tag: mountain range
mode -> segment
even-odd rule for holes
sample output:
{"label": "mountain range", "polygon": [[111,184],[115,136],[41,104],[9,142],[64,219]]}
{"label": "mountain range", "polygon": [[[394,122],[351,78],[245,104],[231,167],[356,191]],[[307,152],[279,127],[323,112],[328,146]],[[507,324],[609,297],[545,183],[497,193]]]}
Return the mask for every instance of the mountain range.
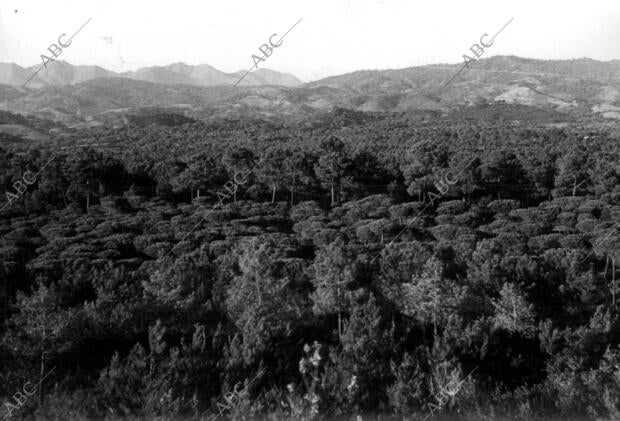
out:
{"label": "mountain range", "polygon": [[[233,85],[244,73],[225,74],[207,65],[193,66],[182,64],[145,68],[129,74],[117,74],[95,66],[75,66],[62,62],[54,63],[55,70],[41,73],[41,87],[14,85],[30,75],[21,73],[24,69],[12,64],[0,65],[0,109],[60,123],[76,128],[110,124],[115,127],[135,120],[130,117],[140,116],[141,123],[150,115],[176,115],[180,118],[163,118],[164,121],[181,122],[189,119],[205,121],[221,119],[257,119],[279,122],[295,119],[318,118],[334,110],[344,109],[352,112],[429,113],[440,116],[458,111],[464,116],[473,111],[496,115],[501,108],[502,117],[513,119],[537,119],[567,123],[590,121],[616,124],[620,117],[620,60],[603,62],[590,59],[558,60],[540,60],[508,56],[495,56],[472,63],[465,69],[462,63],[419,66],[393,70],[365,70],[304,83],[293,76],[263,69],[249,74],[239,86]],[[8,131],[0,124],[0,133]]]}
{"label": "mountain range", "polygon": [[[13,63],[0,63],[0,83],[15,86],[21,86],[28,82],[26,86],[30,88],[37,88],[49,86],[55,86],[70,85],[99,78],[124,78],[163,84],[183,84],[199,86],[211,86],[235,84],[246,72],[242,71],[234,73],[225,73],[205,64],[193,66],[182,63],[177,63],[166,66],[145,67],[135,71],[117,73],[98,66],[82,65],[72,65],[64,61],[48,63],[42,70],[43,65],[33,66],[25,68]],[[239,84],[244,86],[263,85],[296,86],[304,83],[293,75],[282,73],[267,69],[260,69],[247,74]],[[36,76],[29,80],[36,72]]]}

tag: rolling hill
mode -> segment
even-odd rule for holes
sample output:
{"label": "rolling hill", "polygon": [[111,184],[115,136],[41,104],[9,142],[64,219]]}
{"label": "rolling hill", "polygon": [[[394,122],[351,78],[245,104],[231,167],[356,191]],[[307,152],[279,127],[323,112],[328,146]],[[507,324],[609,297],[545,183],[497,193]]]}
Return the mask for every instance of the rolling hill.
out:
{"label": "rolling hill", "polygon": [[[160,84],[184,84],[198,86],[208,86],[231,85],[241,78],[245,72],[225,73],[205,64],[193,66],[182,63],[177,63],[166,66],[155,66],[142,68],[131,72],[118,73],[104,69],[98,66],[72,65],[62,60],[49,63],[43,69],[41,64],[25,68],[13,63],[0,63],[0,84],[12,85],[21,87],[31,76],[35,75],[26,86],[30,89],[53,86],[71,85],[99,78],[126,78]],[[266,85],[297,86],[303,82],[291,75],[265,69],[259,69],[246,76],[240,84],[245,86]]]}
{"label": "rolling hill", "polygon": [[[471,64],[447,85],[463,64],[429,65],[396,70],[362,71],[327,78],[293,87],[278,85],[282,80],[282,74],[263,69],[250,74],[245,80],[260,86],[232,86],[241,75],[227,75],[207,65],[193,66],[178,64],[162,67],[142,69],[130,75],[98,78],[59,86],[44,86],[38,89],[22,89],[0,84],[0,109],[27,114],[61,122],[71,127],[109,123],[124,124],[127,116],[143,114],[152,108],[157,115],[168,112],[197,120],[255,118],[272,121],[309,118],[338,108],[361,112],[397,112],[430,111],[442,114],[469,107],[483,109],[494,104],[517,105],[520,116],[550,113],[556,122],[562,115],[566,121],[584,120],[613,121],[620,118],[620,61],[602,62],[589,59],[545,61],[508,56],[496,56]],[[102,71],[95,69],[82,69],[77,73],[65,72],[65,80],[78,80]],[[196,86],[200,83],[218,86]],[[502,110],[518,109],[503,106]]]}

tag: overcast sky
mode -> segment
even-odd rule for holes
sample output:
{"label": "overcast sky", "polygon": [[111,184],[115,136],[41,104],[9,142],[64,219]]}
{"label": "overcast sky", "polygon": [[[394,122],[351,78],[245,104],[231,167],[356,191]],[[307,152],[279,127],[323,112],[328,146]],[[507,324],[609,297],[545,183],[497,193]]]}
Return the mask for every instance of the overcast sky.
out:
{"label": "overcast sky", "polygon": [[73,64],[92,64],[116,71],[136,70],[141,67],[182,62],[189,64],[209,64],[222,71],[229,72],[249,69],[253,64],[251,57],[273,32],[282,35],[301,18],[304,18],[285,38],[281,47],[259,66],[293,74],[305,81],[365,69],[401,68],[425,64],[462,62],[462,57],[484,32],[492,36],[511,18],[515,18],[482,56],[507,55],[547,59],[565,59],[587,57],[599,60],[620,59],[620,0],[563,1],[533,0],[505,1],[431,0],[427,1],[399,0],[173,0],[0,0],[0,62],[14,62],[25,67],[41,63],[40,55],[65,32],[70,37],[87,19],[92,18],[59,58]]}

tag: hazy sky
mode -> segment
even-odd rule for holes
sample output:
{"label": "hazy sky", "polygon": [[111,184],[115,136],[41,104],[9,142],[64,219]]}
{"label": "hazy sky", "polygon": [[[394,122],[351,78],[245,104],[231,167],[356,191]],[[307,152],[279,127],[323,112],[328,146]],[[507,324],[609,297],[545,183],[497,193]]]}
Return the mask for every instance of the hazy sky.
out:
{"label": "hazy sky", "polygon": [[587,57],[599,60],[620,59],[620,0],[559,1],[532,0],[504,1],[433,0],[429,1],[383,0],[224,0],[173,0],[0,0],[0,62],[14,62],[25,67],[41,63],[40,55],[65,32],[70,37],[88,18],[92,19],[58,58],[74,64],[92,64],[116,71],[134,70],[140,67],[184,62],[188,64],[209,64],[226,73],[249,69],[253,64],[251,57],[273,32],[281,36],[299,19],[304,18],[287,36],[281,45],[260,67],[289,72],[306,81],[363,69],[401,68],[432,63],[458,63],[483,33],[493,36],[510,18],[515,18],[482,56],[513,55],[534,58],[563,59]]}

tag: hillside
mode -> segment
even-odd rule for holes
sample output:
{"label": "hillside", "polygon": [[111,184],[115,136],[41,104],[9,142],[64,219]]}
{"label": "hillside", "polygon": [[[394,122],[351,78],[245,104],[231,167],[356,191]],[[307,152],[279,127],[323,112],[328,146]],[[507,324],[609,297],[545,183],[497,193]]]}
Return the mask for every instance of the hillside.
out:
{"label": "hillside", "polygon": [[[122,116],[142,112],[146,108],[155,107],[190,118],[204,121],[215,118],[257,118],[274,121],[298,120],[339,108],[365,112],[410,112],[421,110],[444,113],[456,108],[475,106],[480,107],[502,103],[531,107],[532,111],[559,112],[568,121],[579,120],[612,121],[620,119],[620,75],[620,61],[602,62],[589,59],[551,61],[527,59],[510,56],[498,56],[481,60],[463,71],[449,85],[444,86],[461,68],[462,64],[423,66],[396,70],[362,71],[328,78],[293,87],[277,86],[277,82],[295,84],[295,78],[290,80],[278,73],[263,69],[248,75],[242,84],[260,84],[264,86],[232,86],[240,75],[226,75],[209,66],[190,66],[182,64],[143,69],[123,77],[101,78],[60,86],[45,86],[39,89],[16,89],[9,86],[1,86],[0,109],[30,114],[78,127],[83,124],[95,125],[110,122],[122,125]],[[90,68],[90,73],[84,70],[76,73],[66,72],[66,80],[76,80],[98,72]],[[195,86],[216,84],[220,86]]]}
{"label": "hillside", "polygon": [[[225,73],[205,64],[197,65],[189,65],[182,63],[177,63],[166,66],[157,66],[145,67],[134,71],[119,73],[104,69],[98,66],[72,65],[62,60],[49,63],[41,70],[42,63],[25,68],[13,63],[0,63],[0,84],[12,85],[21,87],[36,73],[26,86],[31,89],[53,86],[71,85],[99,78],[127,78],[159,84],[185,84],[197,86],[208,86],[231,85],[238,81],[245,72]],[[259,69],[247,75],[240,84],[245,86],[266,85],[297,86],[303,83],[295,76],[266,69]]]}
{"label": "hillside", "polygon": [[[161,115],[158,108],[122,127],[78,130],[60,147],[14,154],[15,138],[0,136],[0,176],[6,192],[15,191],[26,171],[41,172],[38,180],[17,196],[5,195],[0,212],[0,356],[0,394],[5,397],[22,389],[25,381],[50,373],[42,399],[31,399],[19,415],[44,414],[44,420],[88,420],[359,420],[612,421],[620,411],[620,394],[620,327],[618,271],[620,256],[620,141],[604,130],[546,127],[538,123],[566,115],[522,105],[498,104],[463,107],[448,112],[414,111],[398,115],[339,109],[318,114],[314,124],[275,125],[247,119],[208,124]],[[429,410],[447,381],[463,386],[440,417],[429,418]],[[29,120],[7,113],[0,122],[27,125]],[[119,80],[127,86],[152,86],[145,82]],[[522,125],[502,117],[521,118]]]}

